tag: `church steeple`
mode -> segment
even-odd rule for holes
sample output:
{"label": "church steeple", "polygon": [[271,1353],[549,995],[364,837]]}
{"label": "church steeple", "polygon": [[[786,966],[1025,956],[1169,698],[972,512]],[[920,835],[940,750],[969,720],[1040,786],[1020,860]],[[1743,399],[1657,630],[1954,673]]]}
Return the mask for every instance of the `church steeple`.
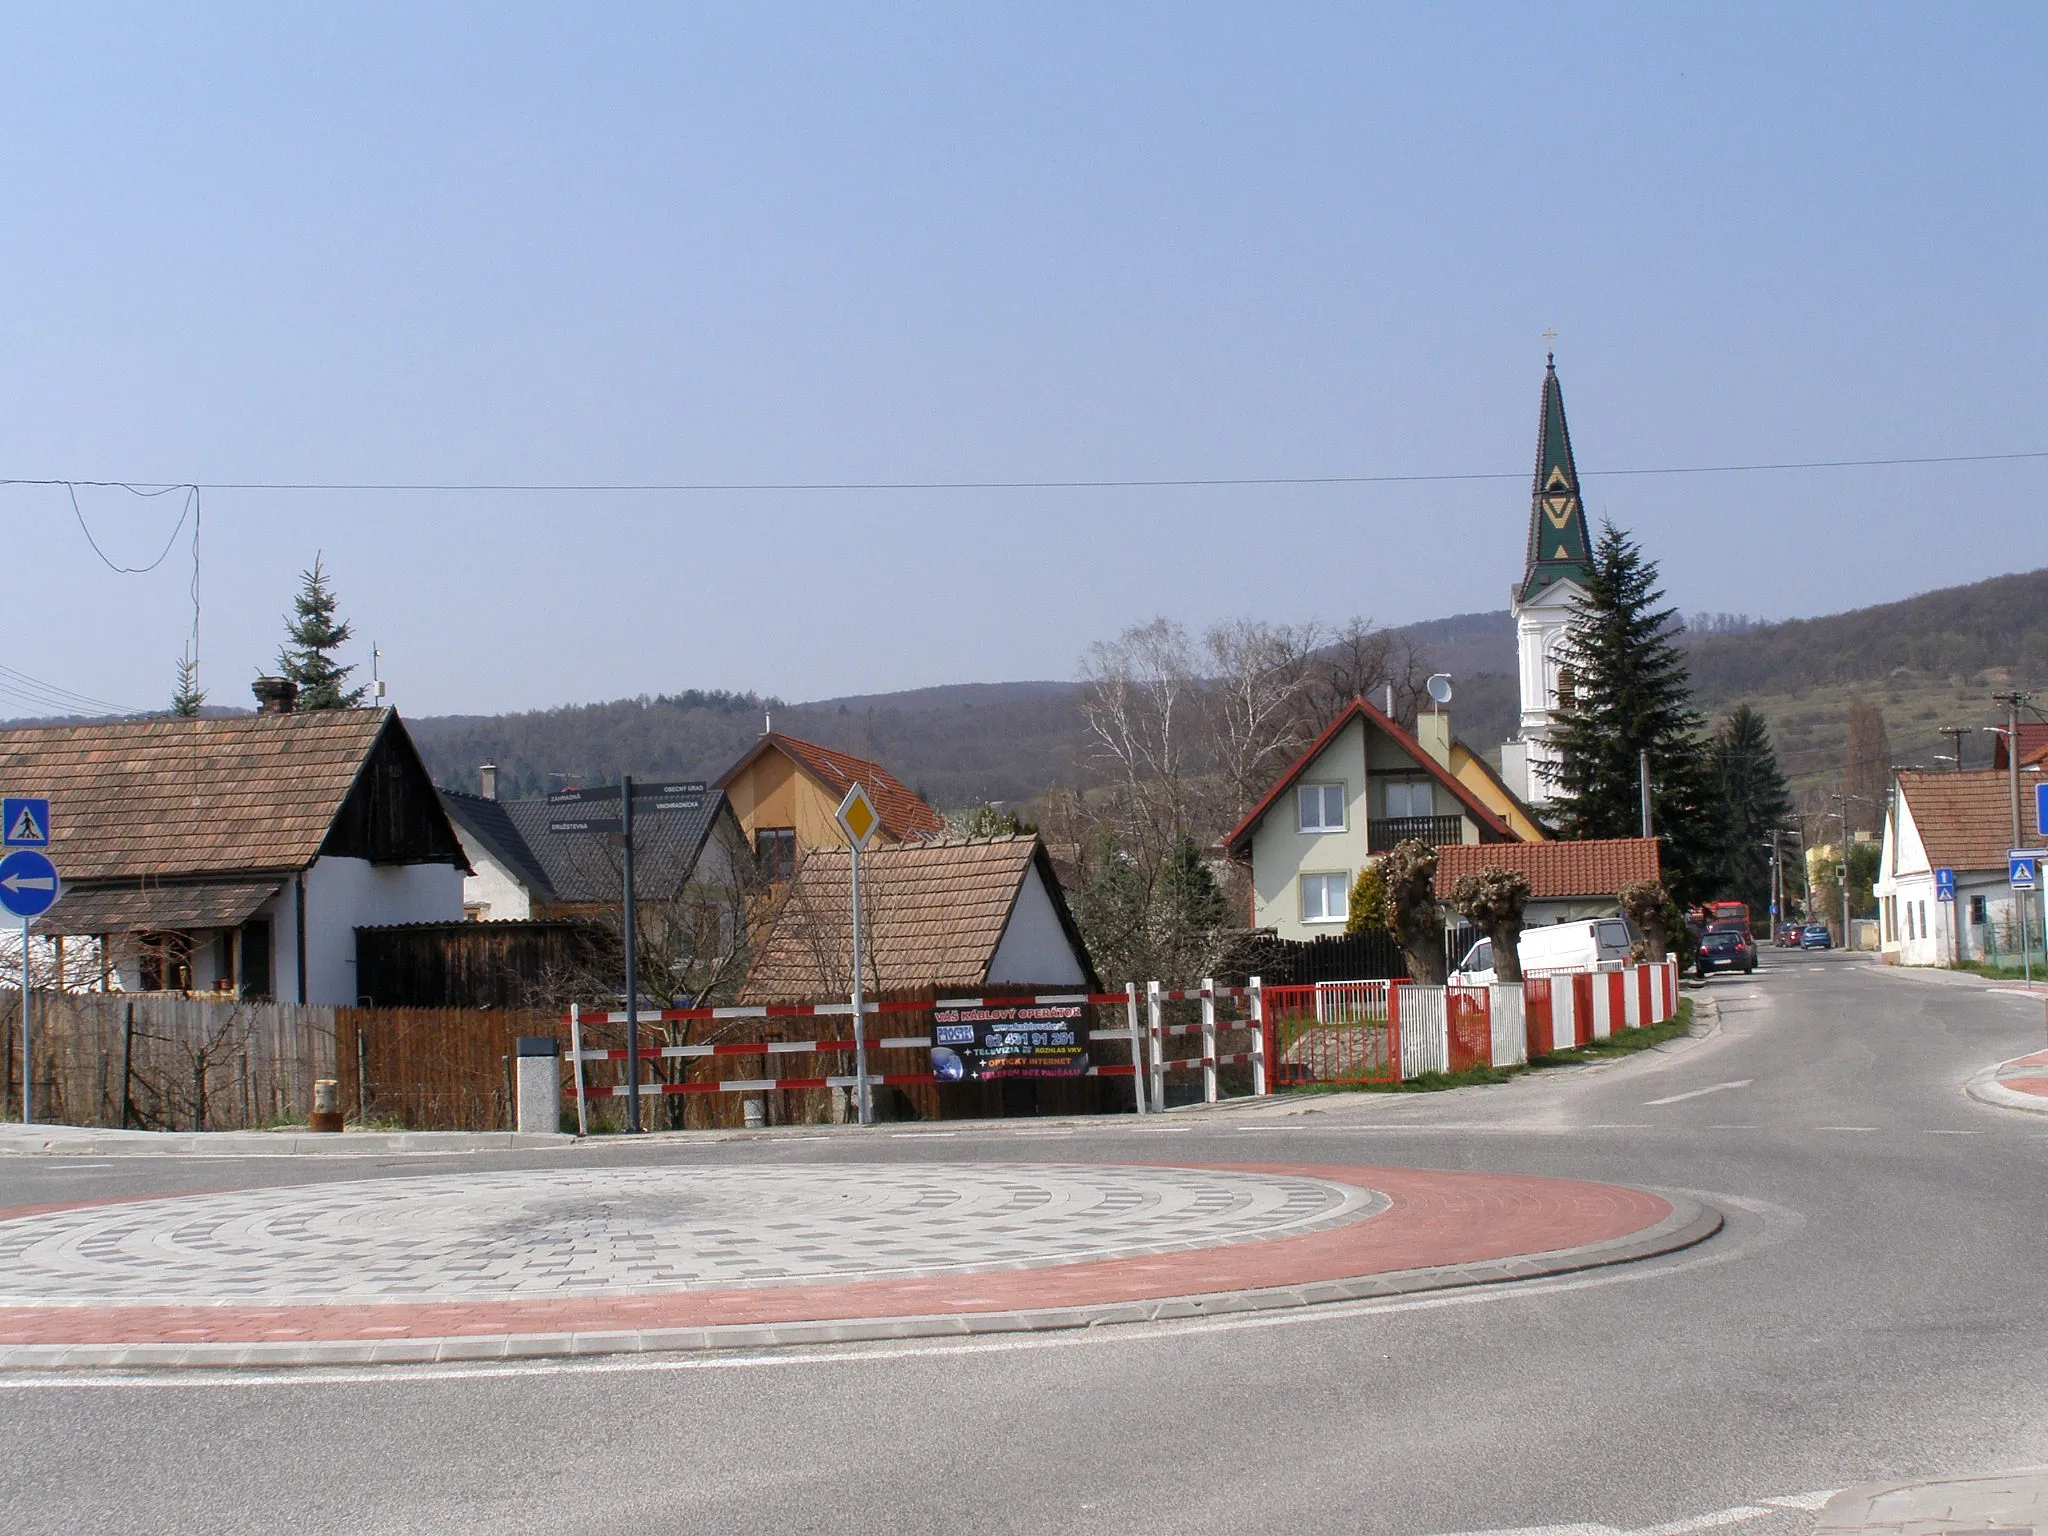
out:
{"label": "church steeple", "polygon": [[1588,583],[1589,537],[1553,353],[1549,358],[1543,387],[1525,575],[1517,590],[1518,601],[1527,602],[1564,577],[1584,586]]}

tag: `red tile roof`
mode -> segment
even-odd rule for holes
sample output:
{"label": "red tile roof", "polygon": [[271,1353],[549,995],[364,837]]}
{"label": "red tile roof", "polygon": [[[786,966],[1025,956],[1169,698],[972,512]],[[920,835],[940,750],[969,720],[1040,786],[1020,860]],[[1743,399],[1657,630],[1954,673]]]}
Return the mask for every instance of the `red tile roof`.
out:
{"label": "red tile roof", "polygon": [[778,750],[841,800],[856,781],[861,783],[882,819],[883,831],[889,839],[899,842],[942,835],[947,827],[943,817],[876,762],[779,733],[768,733],[737,763],[716,782],[721,789],[766,750]]}
{"label": "red tile roof", "polygon": [[[974,990],[984,985],[1023,884],[1035,867],[1086,970],[1087,958],[1040,840],[1034,835],[960,841],[934,840],[874,848],[862,856],[863,940],[870,989],[878,995],[941,989]],[[742,999],[753,1004],[813,1001],[846,994],[851,982],[849,859],[844,849],[820,848],[807,853],[778,905],[772,928],[755,960]]]}
{"label": "red tile roof", "polygon": [[[2011,843],[2010,779],[2004,769],[1940,773],[1912,770],[1899,772],[1898,783],[1932,867],[1947,867],[1962,871],[2003,870]],[[2021,846],[2039,846],[2043,841],[2034,825],[2031,782],[2039,777],[2022,770]]]}
{"label": "red tile roof", "polygon": [[1505,840],[1514,841],[1516,834],[1424,747],[1392,719],[1360,696],[1349,703],[1222,841],[1227,856],[1238,860],[1248,855],[1251,834],[1277,802],[1352,719],[1361,717],[1390,736],[1418,765],[1451,791],[1479,826]]}
{"label": "red tile roof", "polygon": [[1487,845],[1447,845],[1437,849],[1438,861],[1435,883],[1439,898],[1447,898],[1458,877],[1478,874],[1489,868],[1523,871],[1530,879],[1533,899],[1613,898],[1625,884],[1660,878],[1659,848],[1656,839],[1595,839]]}

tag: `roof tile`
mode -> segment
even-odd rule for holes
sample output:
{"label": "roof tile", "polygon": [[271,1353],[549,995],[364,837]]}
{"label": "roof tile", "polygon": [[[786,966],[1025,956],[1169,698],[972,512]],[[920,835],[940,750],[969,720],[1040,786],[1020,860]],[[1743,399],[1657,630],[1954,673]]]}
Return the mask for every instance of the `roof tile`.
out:
{"label": "roof tile", "polygon": [[1447,845],[1439,848],[1435,887],[1440,899],[1447,898],[1458,877],[1479,874],[1488,868],[1523,871],[1530,878],[1532,899],[1613,898],[1625,884],[1661,878],[1657,840],[1639,839],[1594,839],[1484,845]]}
{"label": "roof tile", "polygon": [[[2004,869],[2011,842],[2010,779],[2003,769],[1959,772],[1900,771],[1897,779],[1932,867],[1945,867],[1966,871]],[[2021,846],[2040,846],[2043,841],[2034,825],[2027,772],[2022,771]]]}

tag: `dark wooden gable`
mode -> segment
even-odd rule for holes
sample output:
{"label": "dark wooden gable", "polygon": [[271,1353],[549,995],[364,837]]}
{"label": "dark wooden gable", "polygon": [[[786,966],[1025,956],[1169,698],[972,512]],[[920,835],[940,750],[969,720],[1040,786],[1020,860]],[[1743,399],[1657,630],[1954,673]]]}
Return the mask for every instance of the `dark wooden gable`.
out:
{"label": "dark wooden gable", "polygon": [[449,863],[468,870],[467,859],[434,785],[407,733],[394,712],[377,736],[328,831],[319,851],[324,855],[361,858],[377,864]]}

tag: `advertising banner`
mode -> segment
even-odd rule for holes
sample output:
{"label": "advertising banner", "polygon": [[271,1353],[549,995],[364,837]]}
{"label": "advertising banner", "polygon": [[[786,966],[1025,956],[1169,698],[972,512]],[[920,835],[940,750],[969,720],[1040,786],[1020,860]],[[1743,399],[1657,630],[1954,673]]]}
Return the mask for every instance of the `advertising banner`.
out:
{"label": "advertising banner", "polygon": [[1085,1008],[1078,1004],[1020,1004],[937,1009],[934,1014],[932,1070],[939,1083],[1034,1078],[1071,1078],[1084,1076],[1090,1064],[1087,1053]]}

